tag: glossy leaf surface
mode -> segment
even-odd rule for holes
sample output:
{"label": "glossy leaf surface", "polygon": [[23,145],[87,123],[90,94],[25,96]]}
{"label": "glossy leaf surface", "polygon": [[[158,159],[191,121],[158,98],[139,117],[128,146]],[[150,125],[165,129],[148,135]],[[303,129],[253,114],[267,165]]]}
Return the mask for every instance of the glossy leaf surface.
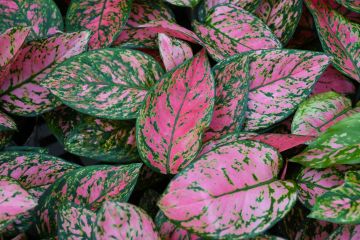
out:
{"label": "glossy leaf surface", "polygon": [[262,142],[267,144],[273,147],[279,151],[280,152],[282,152],[290,149],[300,145],[305,144],[308,142],[312,141],[314,138],[310,136],[302,136],[290,134],[275,134],[270,133],[266,134],[261,134],[250,139]]}

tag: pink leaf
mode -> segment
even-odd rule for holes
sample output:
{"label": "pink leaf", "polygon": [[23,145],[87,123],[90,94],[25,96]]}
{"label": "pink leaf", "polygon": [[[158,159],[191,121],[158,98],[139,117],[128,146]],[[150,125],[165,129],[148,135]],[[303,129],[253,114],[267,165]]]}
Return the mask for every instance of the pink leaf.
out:
{"label": "pink leaf", "polygon": [[314,139],[313,137],[309,136],[302,136],[290,134],[274,134],[270,133],[268,134],[263,134],[252,138],[251,140],[254,140],[262,142],[267,144],[273,147],[279,151],[280,152],[282,152],[303,144],[310,141]]}

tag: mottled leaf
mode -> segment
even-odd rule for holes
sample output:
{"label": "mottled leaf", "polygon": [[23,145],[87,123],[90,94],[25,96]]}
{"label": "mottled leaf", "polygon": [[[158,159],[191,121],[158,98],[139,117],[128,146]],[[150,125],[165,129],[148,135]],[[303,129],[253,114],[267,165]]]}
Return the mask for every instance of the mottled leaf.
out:
{"label": "mottled leaf", "polygon": [[0,95],[2,102],[2,107],[7,111],[17,115],[26,116],[36,116],[55,107],[58,103],[50,94],[46,88],[40,86],[40,82],[44,81],[49,73],[60,63],[69,58],[85,51],[87,47],[87,43],[89,39],[89,32],[85,32],[65,33],[54,36],[45,40],[38,41],[34,41],[23,47],[20,51],[15,61],[11,66],[10,70],[10,74],[5,80],[0,89]]}
{"label": "mottled leaf", "polygon": [[206,16],[211,8],[215,7],[217,5],[222,4],[226,4],[226,3],[234,5],[242,8],[247,11],[252,12],[256,9],[261,1],[259,0],[204,0],[203,7],[202,5],[205,17]]}
{"label": "mottled leaf", "polygon": [[5,114],[1,112],[0,113],[0,148],[2,148],[11,140],[12,136],[17,129],[15,122],[8,116]]}
{"label": "mottled leaf", "polygon": [[20,26],[27,27],[31,27],[31,29],[27,40],[43,39],[60,31],[63,30],[63,23],[61,14],[55,3],[51,0],[0,0],[0,33],[12,27],[16,27]]}
{"label": "mottled leaf", "polygon": [[67,203],[62,206],[59,209],[57,216],[58,227],[58,231],[57,235],[59,240],[82,240],[91,239],[91,235],[93,231],[93,226],[92,226],[96,219],[96,214],[93,212],[85,208],[80,206],[73,203]]}
{"label": "mottled leaf", "polygon": [[202,24],[195,21],[193,24],[195,32],[206,45],[210,55],[216,60],[220,60],[239,53],[253,50],[262,49],[281,48],[282,46],[280,42],[273,34],[269,28],[259,19],[253,15],[239,7],[232,5],[218,5],[209,11],[204,23]]}
{"label": "mottled leaf", "polygon": [[[332,232],[333,231],[339,226],[336,224],[325,221],[320,221],[313,219],[306,218],[305,224],[303,225],[301,230],[297,232],[294,239],[297,240],[318,240],[329,239],[326,237],[329,237]],[[290,227],[294,227],[293,223]]]}
{"label": "mottled leaf", "polygon": [[199,0],[164,0],[167,2],[177,6],[184,7],[189,7],[193,8],[201,1]]}
{"label": "mottled leaf", "polygon": [[155,170],[162,173],[173,174],[187,166],[196,156],[200,148],[203,131],[209,126],[211,119],[214,103],[214,81],[211,74],[210,65],[208,61],[204,49],[201,52],[172,71],[166,74],[149,94],[146,98],[144,105],[140,112],[136,127],[137,131],[136,136],[139,152],[142,159],[146,164]]}
{"label": "mottled leaf", "polygon": [[221,239],[237,239],[249,237],[259,234],[269,228],[284,216],[291,208],[296,200],[296,187],[294,183],[287,181],[281,181],[276,179],[281,167],[281,157],[272,147],[258,142],[245,140],[231,143],[214,149],[210,152],[203,155],[175,177],[168,186],[158,204],[161,210],[172,222],[202,237]]}
{"label": "mottled leaf", "polygon": [[360,225],[341,225],[326,239],[329,240],[355,240],[360,239]]}
{"label": "mottled leaf", "polygon": [[326,55],[316,52],[293,50],[278,50],[261,50],[243,54],[236,55],[219,63],[214,67],[213,71],[219,74],[223,72],[230,71],[234,68],[234,62],[241,62],[243,58],[249,58],[249,78],[250,88],[247,107],[245,126],[245,131],[253,131],[266,128],[288,117],[297,107],[310,93],[317,80],[328,65],[330,60]]}
{"label": "mottled leaf", "polygon": [[352,11],[359,13],[360,13],[360,2],[357,0],[336,0],[338,3],[351,10]]}
{"label": "mottled leaf", "polygon": [[159,33],[158,36],[159,45],[159,49],[161,56],[163,62],[167,71],[169,71],[173,69],[182,63],[189,59],[193,57],[193,55],[191,47],[186,43],[182,41],[175,38],[170,37],[165,34],[164,34]]}
{"label": "mottled leaf", "polygon": [[314,96],[306,100],[299,105],[299,107],[294,116],[291,128],[291,132],[294,134],[312,136],[317,136],[333,125],[337,122],[347,117],[360,112],[360,107],[353,109],[352,108],[351,100],[343,96],[334,92],[326,92]]}
{"label": "mottled leaf", "polygon": [[332,64],[340,71],[346,75],[360,82],[360,24],[352,23],[335,10],[331,9],[325,0],[304,0],[307,6],[313,15],[320,40],[324,51],[330,54],[334,57]]}
{"label": "mottled leaf", "polygon": [[101,208],[97,214],[94,233],[95,239],[99,240],[118,239],[143,239],[160,240],[158,234],[155,229],[155,225],[150,217],[141,209],[131,204],[118,202],[106,201]]}
{"label": "mottled leaf", "polygon": [[160,65],[151,57],[138,51],[118,48],[120,49],[104,49],[88,52],[72,58],[57,67],[46,79],[43,83],[52,93],[61,99],[63,103],[80,112],[97,117],[109,119],[129,119],[136,118],[146,94],[159,79],[163,71]]}
{"label": "mottled leaf", "polygon": [[129,17],[130,13],[132,0],[72,0],[66,15],[66,30],[70,32],[84,30],[90,30],[92,33],[89,43],[89,48],[92,50],[106,47],[111,45],[116,39],[125,25]]}
{"label": "mottled leaf", "polygon": [[36,229],[43,237],[47,237],[51,236],[55,233],[57,226],[56,216],[58,209],[62,204],[70,202],[80,205],[89,210],[96,211],[105,200],[115,199],[121,201],[127,201],[135,185],[141,164],[129,164],[131,165],[113,166],[101,165],[84,167],[68,173],[51,185],[39,200],[38,208],[36,210]]}
{"label": "mottled leaf", "polygon": [[261,134],[250,139],[262,142],[267,144],[273,147],[279,151],[280,152],[282,152],[306,143],[309,142],[314,139],[313,137],[309,136],[304,136],[289,134],[277,134],[270,133],[268,134]]}
{"label": "mottled leaf", "polygon": [[278,39],[284,44],[285,44],[290,40],[294,33],[302,14],[302,0],[284,0],[280,1],[276,0],[262,0],[259,7],[257,8],[255,13],[262,21],[268,25]]}

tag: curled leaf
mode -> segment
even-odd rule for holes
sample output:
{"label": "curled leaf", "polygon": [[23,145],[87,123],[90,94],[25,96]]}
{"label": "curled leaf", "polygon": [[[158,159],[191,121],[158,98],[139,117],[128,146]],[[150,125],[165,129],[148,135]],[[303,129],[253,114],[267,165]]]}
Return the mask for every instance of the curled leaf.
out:
{"label": "curled leaf", "polygon": [[338,3],[351,10],[352,11],[359,13],[360,13],[360,2],[356,0],[336,0]]}
{"label": "curled leaf", "polygon": [[193,8],[201,1],[199,0],[165,0],[165,1],[177,6],[185,7],[189,7]]}

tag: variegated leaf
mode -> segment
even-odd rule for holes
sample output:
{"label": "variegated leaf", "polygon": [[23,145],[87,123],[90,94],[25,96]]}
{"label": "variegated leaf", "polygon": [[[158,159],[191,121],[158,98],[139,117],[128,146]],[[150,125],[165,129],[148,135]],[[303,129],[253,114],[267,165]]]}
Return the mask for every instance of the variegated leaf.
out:
{"label": "variegated leaf", "polygon": [[342,185],[329,191],[317,198],[315,204],[312,209],[311,213],[309,217],[336,223],[344,224],[360,224],[360,171],[350,173],[357,175],[357,181],[353,181],[353,179],[348,179],[346,175],[345,179],[345,183]]}
{"label": "variegated leaf", "polygon": [[159,236],[155,229],[155,225],[150,217],[141,209],[131,204],[111,201],[105,201],[102,207],[97,214],[94,233],[95,239],[99,240],[118,239],[143,239],[160,240]]}
{"label": "variegated leaf", "polygon": [[359,13],[352,11],[342,5],[338,3],[337,4],[337,0],[329,0],[327,1],[330,7],[340,13],[340,14],[344,16],[351,21],[359,24],[360,22],[360,17]]}
{"label": "variegated leaf", "polygon": [[304,0],[307,6],[313,15],[320,40],[324,51],[332,55],[334,58],[332,63],[337,69],[346,75],[360,82],[360,25],[349,21],[339,13],[331,8],[325,0]]}
{"label": "variegated leaf", "polygon": [[299,163],[307,167],[316,168],[325,168],[333,165],[346,164],[355,164],[360,163],[360,127],[360,113],[356,113],[338,122],[329,128],[318,137],[315,141],[311,142],[307,148],[300,154],[290,159],[290,161]]}
{"label": "variegated leaf", "polygon": [[327,239],[328,240],[356,240],[360,239],[360,224],[356,225],[342,225],[337,228]]}
{"label": "variegated leaf", "polygon": [[294,33],[302,14],[302,0],[284,0],[280,1],[276,0],[262,0],[259,7],[257,8],[255,13],[262,21],[268,25],[278,39],[285,45],[290,40]]}
{"label": "variegated leaf", "polygon": [[[294,240],[324,240],[324,239],[328,240],[328,238],[334,229],[335,229],[339,226],[336,224],[325,221],[320,221],[313,219],[306,218],[306,220],[303,225],[301,230],[296,233]],[[290,227],[293,227],[293,224],[291,224]]]}
{"label": "variegated leaf", "polygon": [[[204,0],[203,6],[200,6],[203,8],[204,14],[202,15],[207,15],[210,9],[220,4],[231,4],[242,8],[247,11],[252,12],[257,8],[261,1],[259,0]],[[205,16],[200,16],[203,17]]]}
{"label": "variegated leaf", "polygon": [[352,11],[359,13],[360,13],[360,2],[357,0],[336,0],[338,3],[351,10]]}
{"label": "variegated leaf", "polygon": [[[222,67],[220,63],[213,71],[216,81],[216,87],[214,112],[211,123],[204,135],[204,141],[207,141],[211,139],[216,139],[226,134],[233,133],[238,133],[242,128],[244,122],[249,90],[248,73],[249,75],[249,67],[247,58],[242,58],[240,61],[232,62]],[[224,71],[218,70],[224,67]]]}
{"label": "variegated leaf", "polygon": [[214,82],[211,72],[210,65],[208,61],[204,49],[202,51],[164,76],[146,98],[137,120],[136,131],[136,136],[139,152],[142,159],[148,166],[157,171],[166,174],[174,174],[189,164],[196,156],[200,148],[203,131],[209,126],[211,119],[214,103]]}
{"label": "variegated leaf", "polygon": [[31,29],[27,40],[31,40],[42,39],[59,32],[59,31],[63,30],[63,22],[61,14],[55,3],[51,0],[0,0],[0,33],[12,27],[16,27],[20,26],[27,27],[31,27]]}
{"label": "variegated leaf", "polygon": [[193,8],[201,1],[199,0],[164,0],[167,2],[177,6],[184,7],[189,7]]}
{"label": "variegated leaf", "polygon": [[8,116],[5,114],[1,112],[0,113],[0,148],[2,148],[11,140],[12,136],[17,129],[15,122]]}
{"label": "variegated leaf", "polygon": [[350,168],[343,166],[338,166],[333,168],[319,169],[304,168],[298,175],[296,179],[299,187],[299,199],[306,207],[310,209],[314,206],[316,198],[320,196],[331,189],[339,186],[344,183],[344,171]]}
{"label": "variegated leaf", "polygon": [[202,24],[195,21],[193,24],[195,32],[205,44],[211,56],[216,60],[221,60],[236,54],[253,50],[262,49],[281,48],[282,46],[280,42],[266,25],[259,19],[253,15],[239,7],[232,5],[218,5],[209,11],[204,23]]}
{"label": "variegated leaf", "polygon": [[234,68],[234,62],[242,62],[244,57],[249,59],[249,80],[250,88],[248,100],[245,124],[245,131],[253,131],[266,128],[288,117],[306,97],[310,94],[313,87],[317,80],[330,62],[330,58],[321,53],[316,52],[282,49],[276,50],[261,50],[243,54],[236,55],[221,62],[216,65],[213,70],[218,75],[223,72],[230,71]]}
{"label": "variegated leaf", "polygon": [[80,205],[90,210],[95,211],[101,206],[104,201],[114,199],[121,201],[127,201],[135,185],[141,164],[129,164],[131,165],[113,166],[101,165],[84,167],[71,172],[59,179],[46,190],[39,200],[38,208],[36,210],[36,228],[40,235],[47,237],[54,235],[57,227],[56,215],[60,206],[65,203],[70,202]]}
{"label": "variegated leaf", "polygon": [[173,69],[182,63],[189,59],[193,57],[193,55],[191,47],[186,43],[182,41],[175,38],[170,37],[165,34],[158,34],[159,49],[161,56],[163,62],[167,71],[169,71]]}
{"label": "variegated leaf", "polygon": [[291,130],[293,134],[312,136],[317,136],[333,125],[337,122],[347,117],[360,112],[360,107],[352,109],[351,100],[341,95],[334,92],[326,92],[314,96],[306,100],[300,104],[298,109],[296,112],[292,123]]}
{"label": "variegated leaf", "polygon": [[125,25],[129,17],[130,13],[132,0],[72,0],[66,15],[66,30],[70,32],[84,30],[89,30],[93,33],[90,38],[89,47],[92,50],[106,47],[111,45],[116,39]]}
{"label": "variegated leaf", "polygon": [[171,10],[162,0],[154,0],[150,1],[146,0],[134,0],[132,6],[131,12],[125,27],[118,37],[113,43],[114,46],[130,47],[145,48],[156,48],[158,44],[157,43],[157,34],[145,28],[139,29],[135,27],[152,21],[161,20],[165,20],[171,22],[175,22],[175,19]]}
{"label": "variegated leaf", "polygon": [[20,151],[5,151],[0,153],[0,176],[7,176],[15,179],[30,193],[38,199],[48,187],[65,174],[78,168],[79,166],[75,164],[67,162],[59,158],[45,154],[32,152]]}
{"label": "variegated leaf", "polygon": [[0,95],[2,102],[2,107],[7,111],[17,115],[26,116],[36,116],[55,107],[58,103],[50,94],[49,90],[40,86],[40,82],[44,81],[49,73],[60,63],[73,56],[82,53],[87,49],[87,45],[90,33],[85,31],[83,32],[65,33],[40,41],[34,41],[23,47],[20,51],[18,56],[15,61],[11,66],[9,75],[0,87]]}
{"label": "variegated leaf", "polygon": [[279,151],[280,152],[282,152],[306,143],[312,141],[314,138],[310,136],[304,136],[289,134],[274,134],[271,133],[267,134],[263,134],[254,137],[250,139],[262,142],[267,144],[273,147]]}
{"label": "variegated leaf", "polygon": [[251,237],[259,234],[269,228],[284,216],[291,208],[296,200],[296,186],[293,182],[276,180],[276,177],[281,167],[281,156],[271,147],[265,144],[254,141],[245,141],[234,142],[214,149],[210,152],[203,155],[196,161],[191,164],[173,179],[164,193],[158,204],[161,210],[168,218],[179,226],[188,230],[202,237],[220,239],[237,239]]}
{"label": "variegated leaf", "polygon": [[93,212],[79,205],[72,203],[66,203],[60,207],[57,216],[58,227],[58,231],[57,235],[59,240],[90,240],[93,232],[93,224],[96,220],[96,214]]}
{"label": "variegated leaf", "polygon": [[16,219],[29,214],[29,211],[32,211],[35,207],[37,203],[36,199],[32,196],[24,189],[21,186],[18,182],[8,177],[0,176],[0,233],[3,230]]}
{"label": "variegated leaf", "polygon": [[147,93],[158,80],[163,72],[161,66],[150,56],[135,50],[125,49],[120,48],[118,49],[102,49],[88,52],[72,58],[57,67],[46,79],[43,83],[52,93],[62,100],[63,103],[80,112],[97,117],[109,119],[129,119],[136,118],[139,110]]}

